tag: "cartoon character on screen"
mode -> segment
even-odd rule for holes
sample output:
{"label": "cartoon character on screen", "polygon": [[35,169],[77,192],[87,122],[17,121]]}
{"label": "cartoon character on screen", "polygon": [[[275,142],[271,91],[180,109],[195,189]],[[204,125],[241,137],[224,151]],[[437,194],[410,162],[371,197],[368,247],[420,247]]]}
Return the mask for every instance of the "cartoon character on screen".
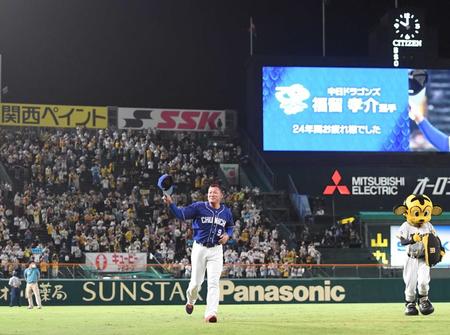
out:
{"label": "cartoon character on screen", "polygon": [[402,245],[406,247],[407,256],[405,265],[403,271],[403,277],[405,284],[405,298],[406,304],[405,315],[418,315],[419,312],[416,307],[416,289],[418,294],[418,302],[420,313],[424,315],[430,314],[434,312],[434,308],[428,297],[430,278],[430,268],[440,262],[444,254],[444,250],[432,224],[430,222],[432,215],[441,215],[442,209],[439,205],[434,205],[428,196],[412,194],[407,197],[403,204],[393,208],[396,215],[402,215],[407,219],[401,226],[397,235]]}

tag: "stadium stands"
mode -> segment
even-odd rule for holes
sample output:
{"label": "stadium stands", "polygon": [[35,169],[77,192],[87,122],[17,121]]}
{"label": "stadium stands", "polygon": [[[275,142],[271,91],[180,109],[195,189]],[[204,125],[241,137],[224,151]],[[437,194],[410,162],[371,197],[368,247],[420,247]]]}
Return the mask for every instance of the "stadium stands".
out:
{"label": "stadium stands", "polygon": [[[83,252],[147,252],[150,256],[149,263],[168,263],[175,276],[185,277],[190,275],[189,254],[192,243],[190,225],[171,218],[162,203],[161,195],[154,186],[156,178],[163,173],[171,173],[177,185],[175,199],[179,205],[202,200],[205,189],[217,177],[218,163],[240,162],[241,150],[234,138],[221,139],[198,134],[156,134],[149,131],[123,132],[112,130],[40,130],[28,129],[17,131],[7,128],[0,130],[0,159],[12,182],[12,187],[2,187],[0,207],[0,221],[2,234],[0,238],[2,269],[4,276],[31,257],[38,257],[42,264],[57,263],[83,263]],[[262,213],[262,197],[257,187],[238,189],[230,186],[225,199],[232,208],[236,223],[234,235],[225,252],[227,262],[240,264],[237,269],[226,268],[224,275],[239,277],[268,276],[276,277],[290,275],[287,270],[279,271],[283,264],[300,261],[295,250],[288,250],[288,242],[279,238],[280,233]],[[270,263],[274,264],[266,270],[249,264]],[[48,275],[58,275],[57,271],[42,271]]]}

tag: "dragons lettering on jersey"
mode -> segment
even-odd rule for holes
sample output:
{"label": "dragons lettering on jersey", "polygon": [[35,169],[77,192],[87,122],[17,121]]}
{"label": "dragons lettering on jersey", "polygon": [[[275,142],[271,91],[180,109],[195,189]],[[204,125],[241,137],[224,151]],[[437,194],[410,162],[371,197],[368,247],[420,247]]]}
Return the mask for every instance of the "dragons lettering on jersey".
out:
{"label": "dragons lettering on jersey", "polygon": [[226,220],[222,219],[218,217],[214,217],[208,216],[210,217],[201,217],[202,224],[203,223],[213,223],[221,226],[224,227],[226,223]]}

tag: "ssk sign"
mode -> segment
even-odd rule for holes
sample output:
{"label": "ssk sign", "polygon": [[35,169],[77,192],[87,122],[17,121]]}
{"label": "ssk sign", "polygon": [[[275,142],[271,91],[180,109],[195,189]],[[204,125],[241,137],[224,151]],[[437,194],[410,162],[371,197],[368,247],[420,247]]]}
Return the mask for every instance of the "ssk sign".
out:
{"label": "ssk sign", "polygon": [[170,131],[223,131],[225,128],[225,111],[209,110],[185,110],[163,109],[131,108],[118,108],[118,125],[120,129],[154,129]]}

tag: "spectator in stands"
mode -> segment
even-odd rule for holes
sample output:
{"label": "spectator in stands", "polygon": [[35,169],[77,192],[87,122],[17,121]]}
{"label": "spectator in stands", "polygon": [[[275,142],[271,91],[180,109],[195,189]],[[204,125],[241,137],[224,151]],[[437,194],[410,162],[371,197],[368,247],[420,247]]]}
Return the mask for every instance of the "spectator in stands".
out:
{"label": "spectator in stands", "polygon": [[59,267],[59,262],[57,254],[55,252],[52,257],[51,270],[52,278],[56,278],[58,277]]}
{"label": "spectator in stands", "polygon": [[321,254],[315,247],[313,243],[311,243],[308,247],[308,254],[307,258],[309,256],[311,261],[309,262],[311,263],[320,264],[321,260]]}
{"label": "spectator in stands", "polygon": [[48,278],[48,255],[44,255],[46,256],[42,258],[40,262],[40,269],[42,278]]}

